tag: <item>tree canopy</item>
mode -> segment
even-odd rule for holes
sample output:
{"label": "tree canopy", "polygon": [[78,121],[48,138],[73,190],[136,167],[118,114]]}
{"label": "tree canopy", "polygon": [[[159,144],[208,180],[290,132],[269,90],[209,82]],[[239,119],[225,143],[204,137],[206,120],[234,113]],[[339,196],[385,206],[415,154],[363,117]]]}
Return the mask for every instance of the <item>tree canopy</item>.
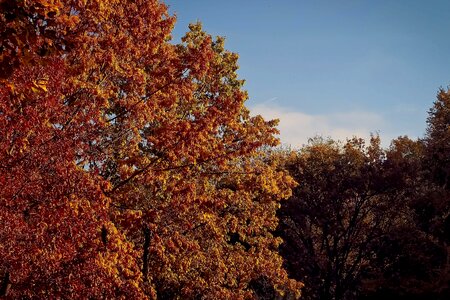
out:
{"label": "tree canopy", "polygon": [[294,182],[285,172],[268,163],[259,151],[262,146],[276,146],[276,121],[266,121],[260,116],[252,117],[244,104],[247,96],[237,75],[237,55],[225,50],[223,37],[214,39],[203,31],[200,24],[193,24],[180,44],[170,43],[170,35],[175,19],[167,13],[167,7],[158,1],[57,1],[2,1],[0,20],[0,63],[2,75],[0,83],[0,227],[0,271],[2,275],[2,294],[12,298],[90,298],[163,299],[204,297],[209,298],[259,298],[268,290],[276,297],[299,297],[301,284],[288,278],[276,249],[281,241],[272,234],[277,225],[276,210],[281,199],[289,197]]}

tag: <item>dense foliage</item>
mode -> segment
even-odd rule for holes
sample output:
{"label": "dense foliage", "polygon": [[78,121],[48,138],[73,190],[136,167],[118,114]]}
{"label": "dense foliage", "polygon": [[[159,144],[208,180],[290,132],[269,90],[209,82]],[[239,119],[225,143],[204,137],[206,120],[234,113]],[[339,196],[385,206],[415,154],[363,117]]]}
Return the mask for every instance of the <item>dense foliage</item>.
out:
{"label": "dense foliage", "polygon": [[429,115],[427,133],[423,140],[414,141],[406,137],[395,138],[388,149],[383,149],[376,135],[368,143],[356,137],[344,143],[318,137],[302,148],[292,151],[273,149],[278,143],[276,121],[266,121],[260,116],[251,116],[245,105],[247,95],[237,74],[237,55],[226,50],[223,37],[212,38],[199,24],[192,24],[180,44],[174,44],[170,36],[175,20],[159,0],[40,0],[28,1],[0,0],[0,297],[16,299],[295,299],[301,296],[307,299],[450,299],[450,90],[440,90]]}
{"label": "dense foliage", "polygon": [[251,117],[244,105],[247,96],[237,75],[237,55],[225,50],[223,38],[213,39],[195,23],[179,45],[169,42],[174,18],[168,15],[166,6],[156,0],[114,1],[37,0],[33,1],[1,1],[0,28],[0,62],[2,77],[0,85],[0,252],[1,294],[13,298],[151,299],[198,298],[220,299],[229,298],[287,297],[298,298],[301,284],[288,279],[277,250],[281,240],[271,235],[277,224],[276,212],[279,200],[290,196],[293,181],[286,173],[269,164],[257,150],[261,147],[277,145],[275,122],[267,122],[259,116]]}

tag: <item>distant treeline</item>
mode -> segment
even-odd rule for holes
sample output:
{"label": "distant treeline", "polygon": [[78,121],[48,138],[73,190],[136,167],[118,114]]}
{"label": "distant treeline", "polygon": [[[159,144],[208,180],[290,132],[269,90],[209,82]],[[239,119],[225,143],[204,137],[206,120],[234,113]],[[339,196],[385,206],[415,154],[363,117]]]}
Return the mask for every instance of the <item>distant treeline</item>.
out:
{"label": "distant treeline", "polygon": [[429,113],[427,133],[423,139],[413,141],[407,137],[400,137],[392,141],[388,149],[381,149],[379,137],[373,136],[368,145],[361,139],[355,138],[343,143],[321,138],[311,139],[308,145],[295,152],[287,159],[285,167],[298,183],[291,198],[283,204],[279,212],[280,222],[278,233],[284,240],[280,250],[290,275],[305,284],[303,299],[450,299],[450,91],[441,90],[433,107]]}

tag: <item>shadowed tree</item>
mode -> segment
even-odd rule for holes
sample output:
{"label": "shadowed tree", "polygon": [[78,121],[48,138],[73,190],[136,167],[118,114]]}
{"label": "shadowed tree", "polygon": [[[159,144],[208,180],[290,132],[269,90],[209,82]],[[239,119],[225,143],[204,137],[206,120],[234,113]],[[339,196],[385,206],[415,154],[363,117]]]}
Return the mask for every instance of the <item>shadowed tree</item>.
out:
{"label": "shadowed tree", "polygon": [[450,172],[450,95],[450,91],[441,89],[438,94],[433,106],[429,112],[427,132],[425,139],[426,150],[425,153],[425,160],[428,168],[430,169],[433,180],[444,189],[449,190]]}
{"label": "shadowed tree", "polygon": [[293,277],[305,283],[304,297],[308,299],[354,299],[361,288],[361,281],[369,266],[374,263],[377,257],[377,246],[382,238],[394,228],[408,222],[408,210],[399,200],[402,192],[397,190],[398,182],[389,180],[384,173],[386,157],[380,146],[378,137],[372,137],[370,144],[366,146],[363,140],[354,138],[343,144],[330,140],[316,139],[299,151],[286,165],[291,174],[299,184],[294,191],[293,197],[283,204],[279,214],[281,221],[278,230],[284,241],[281,248],[281,252],[286,261],[286,266]]}

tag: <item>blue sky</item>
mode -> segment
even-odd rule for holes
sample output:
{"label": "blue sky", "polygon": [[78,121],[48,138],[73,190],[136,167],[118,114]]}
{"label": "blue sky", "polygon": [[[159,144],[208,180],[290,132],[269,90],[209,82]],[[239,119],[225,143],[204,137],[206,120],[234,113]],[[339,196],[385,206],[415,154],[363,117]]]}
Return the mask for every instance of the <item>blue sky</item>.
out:
{"label": "blue sky", "polygon": [[249,93],[250,98],[247,105],[254,114],[261,114],[267,118],[280,118],[280,137],[283,143],[297,147],[306,142],[308,137],[318,134],[342,140],[353,135],[366,137],[372,132],[379,132],[386,146],[392,138],[405,134],[413,138],[422,137],[425,131],[427,112],[432,105],[439,87],[447,88],[450,82],[450,0],[430,0],[426,1],[406,0],[391,1],[385,0],[327,0],[239,0],[220,1],[216,0],[166,0],[171,12],[176,14],[178,19],[173,36],[177,42],[187,29],[187,24],[200,20],[209,34],[225,36],[227,49],[239,53],[240,77],[246,80],[245,88]]}

